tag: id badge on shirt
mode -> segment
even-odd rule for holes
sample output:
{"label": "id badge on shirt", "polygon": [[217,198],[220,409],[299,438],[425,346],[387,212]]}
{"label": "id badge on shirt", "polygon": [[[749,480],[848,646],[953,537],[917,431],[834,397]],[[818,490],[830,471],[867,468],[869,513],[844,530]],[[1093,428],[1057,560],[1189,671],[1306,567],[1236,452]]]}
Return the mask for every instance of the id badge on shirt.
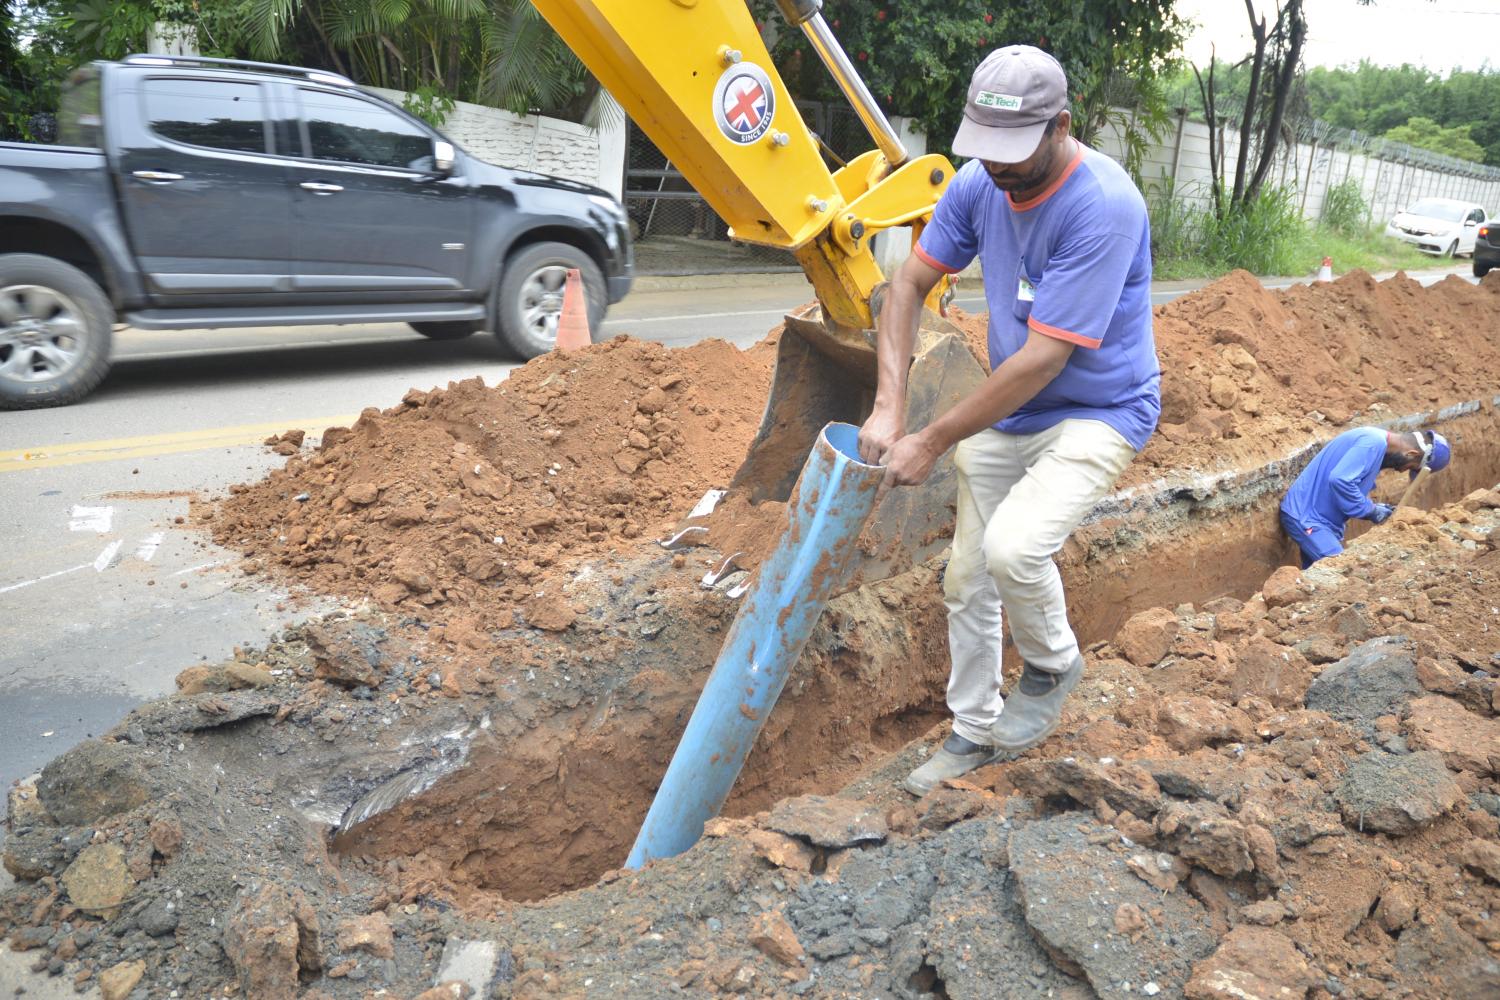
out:
{"label": "id badge on shirt", "polygon": [[1018,278],[1017,300],[1023,302],[1035,302],[1035,289],[1030,281],[1025,267],[1024,260],[1022,260]]}

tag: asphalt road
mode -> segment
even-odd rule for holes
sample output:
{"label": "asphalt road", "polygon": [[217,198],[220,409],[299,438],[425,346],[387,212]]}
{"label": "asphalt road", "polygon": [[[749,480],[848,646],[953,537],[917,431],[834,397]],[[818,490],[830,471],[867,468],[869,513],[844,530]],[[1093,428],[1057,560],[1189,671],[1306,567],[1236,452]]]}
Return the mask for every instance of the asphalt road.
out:
{"label": "asphalt road", "polygon": [[[350,421],[366,406],[391,407],[410,386],[425,388],[478,374],[493,384],[515,367],[484,334],[460,342],[429,342],[403,326],[166,332],[124,331],[117,337],[115,366],[107,382],[84,402],[68,408],[0,414],[0,681],[0,788],[34,771],[59,751],[114,724],[135,703],[171,691],[176,673],[193,663],[226,659],[237,645],[256,645],[317,607],[233,572],[235,557],[179,523],[194,493],[209,494],[258,477],[284,460],[259,445],[267,434],[298,426],[313,432]],[[760,337],[788,310],[812,298],[800,274],[741,278],[728,287],[638,291],[612,310],[604,328],[677,346],[716,336],[745,346]],[[977,281],[963,286],[957,304],[972,311],[983,309]],[[1165,302],[1184,288],[1162,288],[1152,298]]]}

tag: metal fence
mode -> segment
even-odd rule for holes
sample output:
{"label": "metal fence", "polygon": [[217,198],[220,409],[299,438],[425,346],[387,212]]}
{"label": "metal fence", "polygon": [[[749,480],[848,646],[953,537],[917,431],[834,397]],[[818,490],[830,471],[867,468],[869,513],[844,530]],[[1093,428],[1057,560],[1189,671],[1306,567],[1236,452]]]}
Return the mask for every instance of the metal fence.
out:
{"label": "metal fence", "polygon": [[[1270,183],[1293,191],[1305,219],[1321,220],[1329,192],[1343,184],[1355,186],[1366,207],[1368,224],[1381,225],[1402,207],[1430,194],[1477,202],[1493,213],[1500,213],[1500,169],[1306,119],[1288,128],[1297,141],[1281,143],[1270,173]],[[790,251],[730,240],[726,225],[642,132],[632,124],[628,138],[625,201],[636,235],[638,273],[666,275],[800,270]],[[1146,149],[1140,175],[1148,196],[1208,204],[1212,182],[1208,156],[1209,126],[1190,117],[1184,109],[1174,125]],[[831,169],[872,147],[872,142],[854,112],[842,103],[796,102],[805,122],[821,139]],[[1237,130],[1226,116],[1218,127],[1225,156],[1220,172],[1231,173],[1238,149]],[[1122,159],[1124,150],[1116,125],[1110,125],[1095,142],[1103,152]]]}
{"label": "metal fence", "polygon": [[[1477,202],[1491,212],[1500,211],[1500,169],[1307,119],[1290,126],[1287,135],[1296,141],[1280,142],[1269,175],[1269,182],[1293,192],[1302,216],[1312,222],[1322,218],[1329,193],[1345,183],[1356,189],[1366,208],[1366,222],[1381,225],[1401,208],[1427,195]],[[1139,174],[1149,197],[1208,205],[1213,181],[1208,152],[1210,127],[1181,110],[1174,126],[1146,149]],[[1230,183],[1238,150],[1238,130],[1232,117],[1222,115],[1216,130],[1224,156],[1220,166],[1220,183]],[[1118,158],[1124,154],[1117,127],[1109,126],[1097,141],[1102,151]],[[1259,148],[1252,147],[1249,158],[1252,165],[1258,158]]]}
{"label": "metal fence", "polygon": [[[648,275],[675,275],[715,273],[801,271],[790,251],[732,240],[726,224],[646,136],[632,122],[627,143],[624,202],[635,232],[637,273]],[[820,102],[797,102],[805,122],[822,141],[827,161],[833,169],[874,145],[853,110],[843,105]]]}

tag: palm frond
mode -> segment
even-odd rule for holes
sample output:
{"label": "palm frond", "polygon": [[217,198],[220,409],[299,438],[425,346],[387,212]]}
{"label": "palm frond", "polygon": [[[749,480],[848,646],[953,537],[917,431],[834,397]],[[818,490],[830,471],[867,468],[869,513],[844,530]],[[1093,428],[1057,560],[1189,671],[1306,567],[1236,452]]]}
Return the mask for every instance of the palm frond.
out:
{"label": "palm frond", "polygon": [[557,108],[577,96],[579,82],[586,78],[586,71],[530,3],[510,4],[499,3],[492,10],[492,16],[483,33],[488,51],[484,84],[481,91],[485,101],[518,113],[525,113],[536,106]]}
{"label": "palm frond", "polygon": [[425,0],[424,6],[428,8],[432,14],[439,18],[460,22],[468,21],[482,17],[488,13],[489,7],[484,0]]}
{"label": "palm frond", "polygon": [[355,6],[366,6],[370,15],[370,24],[378,26],[379,30],[388,32],[402,25],[413,13],[411,0],[373,0],[369,4]]}
{"label": "palm frond", "polygon": [[246,15],[252,54],[259,58],[270,59],[279,55],[286,29],[301,8],[301,0],[248,0]]}

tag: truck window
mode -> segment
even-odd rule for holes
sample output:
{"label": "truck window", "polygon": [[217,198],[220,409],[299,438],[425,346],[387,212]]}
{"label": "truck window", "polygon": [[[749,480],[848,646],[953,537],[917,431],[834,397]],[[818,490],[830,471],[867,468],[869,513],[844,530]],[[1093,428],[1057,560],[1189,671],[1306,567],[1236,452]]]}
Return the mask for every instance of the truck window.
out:
{"label": "truck window", "polygon": [[61,145],[100,148],[101,106],[100,82],[97,73],[88,67],[74,72],[63,86],[58,116],[58,141]]}
{"label": "truck window", "polygon": [[300,95],[307,132],[310,156],[314,159],[420,171],[432,169],[432,139],[429,134],[404,118],[376,104],[349,96],[302,88]]}
{"label": "truck window", "polygon": [[256,153],[267,153],[267,136],[265,106],[260,85],[251,83],[240,83],[184,78],[148,78],[144,84],[143,91],[147,118],[153,131],[167,139],[196,146],[221,150]]}

